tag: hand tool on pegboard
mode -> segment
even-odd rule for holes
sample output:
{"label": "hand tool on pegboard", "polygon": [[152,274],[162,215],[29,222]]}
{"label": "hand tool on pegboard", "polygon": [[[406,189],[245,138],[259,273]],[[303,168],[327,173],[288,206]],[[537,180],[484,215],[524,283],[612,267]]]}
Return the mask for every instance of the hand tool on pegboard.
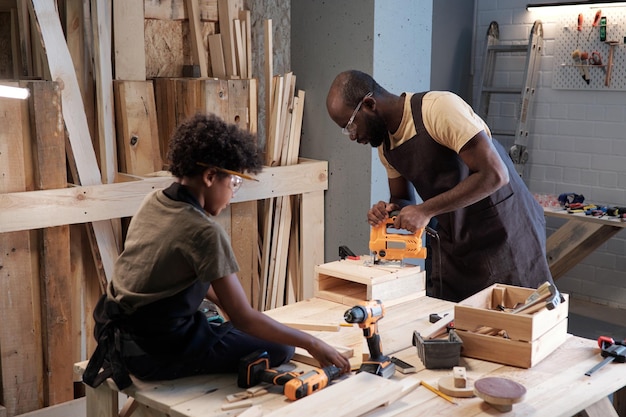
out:
{"label": "hand tool on pegboard", "polygon": [[599,25],[601,17],[602,17],[602,12],[599,8],[599,10],[597,10],[591,27],[590,31],[588,35],[587,41],[589,41],[591,34],[593,31],[593,29]]}
{"label": "hand tool on pegboard", "polygon": [[584,81],[588,84],[590,84],[590,79],[587,67],[582,61],[581,56],[582,52],[578,49],[575,49],[572,53],[572,59],[573,59],[581,74]]}
{"label": "hand tool on pegboard", "polygon": [[578,14],[577,25],[577,42],[576,49],[580,48],[579,47],[579,43],[580,33],[582,30],[583,22],[584,18],[582,13],[580,13]]}
{"label": "hand tool on pegboard", "polygon": [[613,60],[614,50],[615,46],[619,44],[619,42],[617,41],[606,41],[609,45],[609,50],[608,59],[605,78],[605,86],[608,87],[610,86],[610,82],[612,69],[613,65]]}

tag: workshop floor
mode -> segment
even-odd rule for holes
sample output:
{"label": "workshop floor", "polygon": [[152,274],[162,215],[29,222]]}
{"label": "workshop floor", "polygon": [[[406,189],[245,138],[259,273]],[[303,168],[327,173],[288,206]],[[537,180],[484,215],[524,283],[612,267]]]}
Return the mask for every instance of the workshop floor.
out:
{"label": "workshop floor", "polygon": [[600,336],[609,336],[616,340],[622,340],[626,339],[626,309],[617,309],[586,301],[570,298],[569,306],[568,325],[568,332],[575,335],[595,340]]}

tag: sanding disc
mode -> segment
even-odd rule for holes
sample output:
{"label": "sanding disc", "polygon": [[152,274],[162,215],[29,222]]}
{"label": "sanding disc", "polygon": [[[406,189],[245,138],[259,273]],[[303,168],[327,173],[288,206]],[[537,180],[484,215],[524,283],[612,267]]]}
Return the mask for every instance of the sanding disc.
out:
{"label": "sanding disc", "polygon": [[450,396],[461,398],[467,398],[475,396],[473,387],[468,380],[466,386],[461,388],[455,386],[455,381],[453,376],[447,376],[439,379],[438,384],[439,390],[446,394]]}
{"label": "sanding disc", "polygon": [[526,393],[526,388],[522,385],[509,379],[496,377],[485,377],[474,382],[474,391],[476,395],[500,411],[510,411],[515,403],[522,401]]}

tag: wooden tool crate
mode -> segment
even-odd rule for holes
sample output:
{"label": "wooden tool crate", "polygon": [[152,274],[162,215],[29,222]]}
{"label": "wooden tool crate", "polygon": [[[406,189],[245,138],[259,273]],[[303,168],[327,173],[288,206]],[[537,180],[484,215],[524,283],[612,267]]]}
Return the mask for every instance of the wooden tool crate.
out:
{"label": "wooden tool crate", "polygon": [[366,255],[357,260],[346,259],[315,266],[314,293],[316,297],[348,305],[353,305],[363,301],[379,299],[387,306],[393,305],[406,301],[419,298],[425,296],[425,272],[417,265],[369,265],[370,257]]}
{"label": "wooden tool crate", "polygon": [[534,289],[498,284],[494,284],[486,289],[462,301],[455,306],[454,326],[459,336],[463,341],[462,355],[466,356],[529,369],[541,361],[565,341],[567,335],[568,295],[563,294],[562,302],[552,310],[544,308],[533,314],[513,313],[498,310],[497,306],[513,307],[518,303],[524,303],[527,297],[533,293]]}

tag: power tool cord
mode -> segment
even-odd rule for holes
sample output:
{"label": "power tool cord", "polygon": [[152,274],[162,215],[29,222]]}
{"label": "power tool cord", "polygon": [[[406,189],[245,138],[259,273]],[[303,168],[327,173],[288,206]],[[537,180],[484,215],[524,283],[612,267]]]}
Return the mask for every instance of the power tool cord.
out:
{"label": "power tool cord", "polygon": [[[440,252],[440,238],[437,231],[426,225],[425,230],[428,235],[436,241],[437,245],[436,251],[438,267],[437,269],[439,277],[439,298],[441,298],[443,293],[442,272],[442,268]],[[431,266],[431,275],[433,269]]]}

